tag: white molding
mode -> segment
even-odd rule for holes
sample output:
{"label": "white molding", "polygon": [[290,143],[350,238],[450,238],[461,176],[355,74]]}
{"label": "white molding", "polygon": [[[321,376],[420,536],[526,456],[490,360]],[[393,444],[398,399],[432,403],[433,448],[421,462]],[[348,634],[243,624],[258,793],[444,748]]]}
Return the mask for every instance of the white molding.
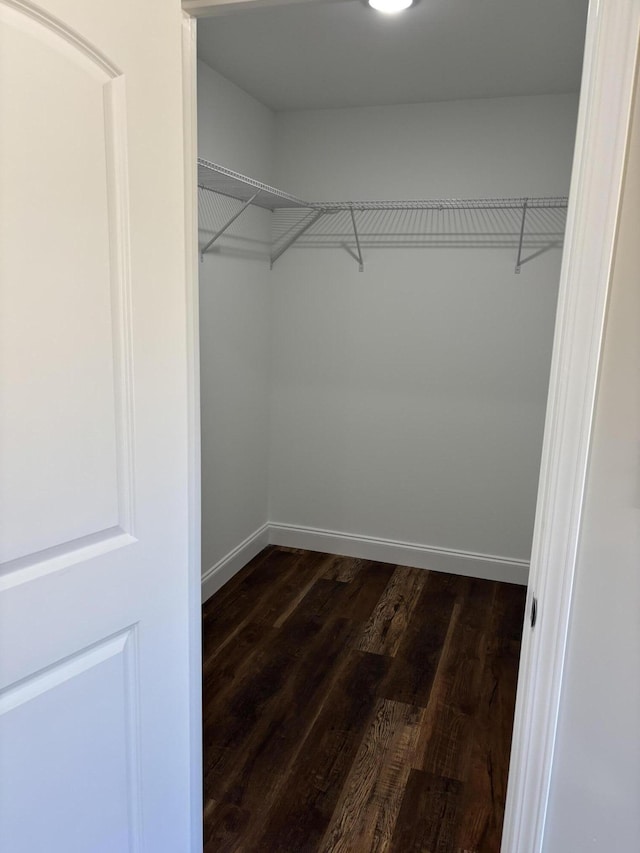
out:
{"label": "white molding", "polygon": [[[29,0],[3,0],[3,7],[12,9],[37,23],[44,29],[53,33],[81,52],[88,59],[113,79],[122,76],[122,71],[112,63],[110,59],[82,35],[75,30],[70,28],[66,23],[48,12]],[[1,8],[0,13],[5,12]]]}
{"label": "white molding", "polygon": [[204,603],[252,559],[269,544],[269,525],[265,523],[203,574],[201,579],[202,601]]}
{"label": "white molding", "polygon": [[343,2],[345,0],[182,0],[182,11],[194,17],[209,17],[219,15],[227,15],[236,12],[245,12],[252,9],[259,9],[287,5],[306,5],[322,3]]}
{"label": "white molding", "polygon": [[105,121],[108,127],[106,144],[108,182],[111,188],[108,197],[110,243],[112,322],[114,349],[114,396],[116,420],[116,451],[118,486],[119,526],[135,538],[136,515],[135,510],[136,498],[135,419],[133,350],[134,344],[130,238],[131,232],[127,124],[127,105],[124,74],[112,79],[104,88]]}
{"label": "white molding", "polygon": [[577,134],[561,278],[549,396],[532,555],[529,595],[538,597],[538,621],[535,629],[524,628],[502,853],[542,853],[574,578],[606,306],[618,221],[631,114],[640,24],[640,3],[636,0],[592,0],[589,12]]}
{"label": "white molding", "polygon": [[528,573],[528,561],[447,549],[328,530],[271,522],[269,526],[269,544],[285,546],[378,561],[467,576],[526,585]]}
{"label": "white molding", "polygon": [[198,853],[203,847],[202,800],[202,691],[201,597],[201,466],[200,425],[199,324],[198,235],[197,182],[197,91],[196,68],[197,48],[195,19],[183,14],[181,37],[182,60],[184,173],[185,263],[187,340],[187,394],[189,536],[188,571],[189,643],[189,670],[190,828],[190,853]]}
{"label": "white molding", "polygon": [[117,526],[69,541],[17,559],[0,563],[0,593],[19,585],[33,581],[44,576],[99,557],[114,550],[134,544],[139,540]]}
{"label": "white molding", "polygon": [[202,602],[207,600],[263,549],[270,544],[415,567],[453,574],[525,585],[527,581],[528,561],[440,548],[322,529],[277,523],[265,523],[202,575]]}

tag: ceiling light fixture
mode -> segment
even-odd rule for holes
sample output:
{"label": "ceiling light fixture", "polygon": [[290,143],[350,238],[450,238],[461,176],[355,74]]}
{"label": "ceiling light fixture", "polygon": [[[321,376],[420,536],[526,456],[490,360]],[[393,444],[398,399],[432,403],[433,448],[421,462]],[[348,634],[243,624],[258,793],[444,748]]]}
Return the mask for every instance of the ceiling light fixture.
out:
{"label": "ceiling light fixture", "polygon": [[413,4],[413,0],[368,0],[369,6],[378,11],[387,14],[394,14],[407,9]]}

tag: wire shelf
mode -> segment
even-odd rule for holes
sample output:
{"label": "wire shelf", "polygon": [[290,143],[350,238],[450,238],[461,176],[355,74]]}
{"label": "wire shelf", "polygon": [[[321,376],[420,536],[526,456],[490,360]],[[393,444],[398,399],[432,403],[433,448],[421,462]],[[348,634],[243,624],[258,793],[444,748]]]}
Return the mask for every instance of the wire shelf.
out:
{"label": "wire shelf", "polygon": [[306,203],[294,197],[275,188],[233,171],[199,158],[198,163],[198,188],[214,192],[244,202],[250,201],[253,205],[272,211],[282,208],[301,208],[310,207]]}
{"label": "wire shelf", "polygon": [[[509,198],[343,201],[332,202],[304,201],[280,190],[204,160],[198,160],[198,185],[201,190],[230,198],[241,204],[225,223],[205,223],[201,215],[202,232],[208,238],[201,249],[202,254],[228,229],[250,204],[274,212],[271,265],[289,248],[332,247],[347,248],[363,269],[362,248],[414,246],[518,248],[516,272],[520,271],[520,265],[545,251],[563,245],[568,197],[515,197]],[[536,251],[526,259],[521,255],[525,247]],[[211,205],[201,204],[201,210],[211,209]],[[352,253],[349,245],[356,247]]]}

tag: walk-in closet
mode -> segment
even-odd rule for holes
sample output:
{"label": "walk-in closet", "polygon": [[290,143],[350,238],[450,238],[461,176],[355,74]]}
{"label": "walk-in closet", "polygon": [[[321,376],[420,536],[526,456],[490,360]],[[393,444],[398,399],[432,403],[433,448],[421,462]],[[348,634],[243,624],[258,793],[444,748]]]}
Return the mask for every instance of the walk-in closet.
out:
{"label": "walk-in closet", "polygon": [[198,21],[198,155],[205,839],[205,851],[498,853],[502,831],[522,624],[534,618],[526,594],[577,117],[587,5],[586,1],[421,0],[397,15],[381,13],[362,0],[244,8],[234,3]]}

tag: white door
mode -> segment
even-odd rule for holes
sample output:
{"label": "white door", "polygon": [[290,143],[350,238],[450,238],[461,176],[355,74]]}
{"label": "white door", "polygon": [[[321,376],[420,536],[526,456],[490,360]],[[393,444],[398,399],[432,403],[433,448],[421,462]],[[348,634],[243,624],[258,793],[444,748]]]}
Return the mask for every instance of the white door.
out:
{"label": "white door", "polygon": [[189,812],[197,792],[190,789],[187,455],[187,389],[181,65],[181,15],[178,0],[40,0],[0,0],[0,849],[5,853],[119,853],[125,851],[185,853],[191,849]]}

